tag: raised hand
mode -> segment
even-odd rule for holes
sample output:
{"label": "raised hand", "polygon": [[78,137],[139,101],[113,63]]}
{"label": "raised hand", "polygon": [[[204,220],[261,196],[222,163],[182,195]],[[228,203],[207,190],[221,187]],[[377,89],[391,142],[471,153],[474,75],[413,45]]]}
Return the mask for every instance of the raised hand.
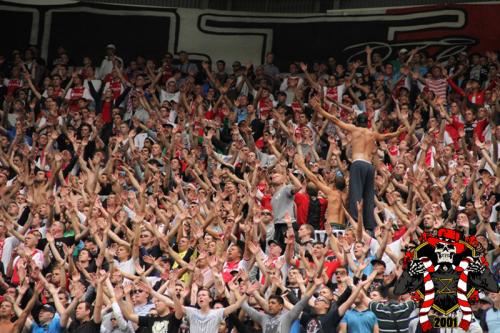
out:
{"label": "raised hand", "polygon": [[305,62],[300,62],[300,67],[303,72],[306,73],[308,68],[307,64],[303,63]]}
{"label": "raised hand", "polygon": [[305,163],[304,159],[301,155],[297,154],[296,154],[294,158],[294,164],[301,168],[305,167]]}
{"label": "raised hand", "polygon": [[255,281],[254,283],[248,285],[246,293],[247,292],[249,294],[253,293],[253,292],[258,290],[260,287],[260,286],[259,282]]}
{"label": "raised hand", "polygon": [[358,267],[358,271],[361,272],[362,272],[367,268],[370,263],[367,261],[363,261],[365,262],[360,263]]}
{"label": "raised hand", "polygon": [[155,261],[155,260],[152,256],[148,255],[147,255],[143,257],[144,262],[149,264],[152,265]]}
{"label": "raised hand", "polygon": [[478,273],[482,274],[486,270],[486,266],[481,262],[481,258],[479,257],[473,257],[473,262],[470,263],[468,268],[467,268],[470,273]]}
{"label": "raised hand", "polygon": [[363,200],[360,200],[356,202],[356,206],[358,211],[359,212],[363,210]]}
{"label": "raised hand", "polygon": [[251,252],[255,254],[260,253],[260,248],[253,242],[248,242],[248,247]]}
{"label": "raised hand", "polygon": [[49,243],[53,243],[54,241],[54,235],[53,237],[52,233],[48,232],[46,234],[46,238]]}
{"label": "raised hand", "polygon": [[318,98],[316,97],[314,97],[309,100],[309,102],[310,106],[315,109],[321,106]]}
{"label": "raised hand", "polygon": [[423,263],[419,260],[411,260],[410,263],[408,272],[411,277],[412,275],[412,277],[420,275],[426,272],[426,269]]}

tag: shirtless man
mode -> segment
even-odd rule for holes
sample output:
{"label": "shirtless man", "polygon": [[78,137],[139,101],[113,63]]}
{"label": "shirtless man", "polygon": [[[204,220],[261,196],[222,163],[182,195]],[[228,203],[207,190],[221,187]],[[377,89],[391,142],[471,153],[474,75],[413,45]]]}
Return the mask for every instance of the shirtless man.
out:
{"label": "shirtless man", "polygon": [[365,229],[373,232],[376,224],[373,213],[374,209],[374,182],[375,168],[372,164],[372,158],[373,152],[376,146],[376,141],[383,141],[398,136],[405,130],[401,126],[396,132],[384,134],[379,133],[367,128],[368,122],[368,117],[364,114],[360,114],[357,119],[357,126],[343,122],[333,115],[325,111],[320,105],[317,99],[312,99],[310,102],[311,106],[324,117],[332,122],[342,130],[350,132],[352,138],[351,142],[352,150],[352,163],[350,167],[349,190],[349,212],[351,216],[357,219],[357,202],[363,200],[363,218]]}
{"label": "shirtless man", "polygon": [[11,320],[15,313],[13,303],[9,300],[3,300],[0,304],[0,332],[5,333],[16,333],[21,332],[27,319],[33,308],[43,288],[43,283],[37,283],[33,295],[27,305],[25,309],[18,313],[18,319],[13,322]]}
{"label": "shirtless man", "polygon": [[344,219],[344,213],[342,208],[344,200],[343,199],[343,192],[338,188],[342,186],[336,182],[336,189],[330,187],[325,183],[317,177],[317,175],[310,171],[305,164],[304,157],[298,154],[295,157],[295,164],[305,173],[306,177],[316,185],[318,189],[324,193],[327,197],[328,203],[326,214],[326,222],[330,223],[333,230],[345,230]]}
{"label": "shirtless man", "polygon": [[52,189],[58,177],[57,176],[62,166],[61,161],[61,154],[56,154],[55,161],[50,170],[52,170],[50,178],[48,178],[46,172],[40,169],[36,169],[35,177],[31,179],[27,179],[26,174],[21,173],[16,171],[19,176],[23,175],[25,180],[24,182],[26,186],[27,186],[35,204],[46,203],[49,196],[49,193]]}

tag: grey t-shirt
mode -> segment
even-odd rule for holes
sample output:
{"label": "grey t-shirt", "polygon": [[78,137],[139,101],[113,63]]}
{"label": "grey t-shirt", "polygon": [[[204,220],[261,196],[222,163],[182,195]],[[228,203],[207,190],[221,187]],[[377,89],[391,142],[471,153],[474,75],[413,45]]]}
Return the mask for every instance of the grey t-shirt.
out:
{"label": "grey t-shirt", "polygon": [[273,208],[274,220],[275,224],[284,224],[285,222],[283,219],[287,211],[292,219],[292,223],[296,222],[295,221],[294,196],[292,192],[293,186],[291,185],[284,185],[275,192],[271,200],[272,210]]}
{"label": "grey t-shirt", "polygon": [[304,297],[289,311],[284,310],[279,314],[275,316],[271,316],[267,314],[258,311],[249,306],[246,300],[242,305],[243,310],[255,321],[261,325],[263,333],[286,333],[290,332],[291,324],[292,326],[293,321],[297,319],[307,303],[311,296],[307,297]]}

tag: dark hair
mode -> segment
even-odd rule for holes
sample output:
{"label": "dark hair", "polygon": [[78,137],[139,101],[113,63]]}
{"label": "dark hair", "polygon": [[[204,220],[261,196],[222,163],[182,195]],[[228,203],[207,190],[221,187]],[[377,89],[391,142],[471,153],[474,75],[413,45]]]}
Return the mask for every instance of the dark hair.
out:
{"label": "dark hair", "polygon": [[202,287],[204,288],[200,288],[197,292],[197,297],[201,291],[205,291],[207,293],[211,300],[209,305],[211,306],[209,307],[213,307],[214,303],[214,297],[212,293],[209,289]]}
{"label": "dark hair", "polygon": [[394,293],[394,287],[391,287],[386,289],[386,295],[385,297],[389,300],[397,300],[399,296]]}
{"label": "dark hair", "polygon": [[272,295],[270,296],[269,296],[268,300],[276,300],[279,304],[284,305],[284,301],[282,296],[278,295]]}
{"label": "dark hair", "polygon": [[366,114],[362,113],[357,116],[357,126],[362,127],[367,127],[368,125],[368,118]]}
{"label": "dark hair", "polygon": [[85,304],[85,309],[90,311],[90,316],[92,313],[92,307],[91,303],[90,303],[86,301],[82,301],[78,302],[78,306],[79,305],[83,303]]}
{"label": "dark hair", "polygon": [[313,183],[308,183],[306,187],[306,191],[309,196],[317,197],[318,195],[318,190],[317,186]]}
{"label": "dark hair", "polygon": [[344,177],[338,176],[336,176],[335,179],[335,187],[339,190],[344,190],[346,186],[346,183]]}

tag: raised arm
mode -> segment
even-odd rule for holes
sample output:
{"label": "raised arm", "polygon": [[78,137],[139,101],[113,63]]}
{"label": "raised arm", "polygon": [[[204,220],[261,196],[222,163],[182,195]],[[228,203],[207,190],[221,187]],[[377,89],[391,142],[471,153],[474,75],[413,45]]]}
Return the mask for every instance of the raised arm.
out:
{"label": "raised arm", "polygon": [[125,319],[129,320],[136,324],[140,323],[139,322],[139,316],[135,313],[134,313],[131,305],[125,302],[121,298],[117,297],[117,301],[121,311]]}
{"label": "raised arm", "polygon": [[247,297],[246,294],[238,299],[236,303],[234,303],[229,306],[224,308],[224,316],[227,316],[232,313],[241,308],[242,304],[246,301]]}
{"label": "raised arm", "polygon": [[108,277],[108,274],[104,271],[99,271],[99,276],[97,280],[97,293],[94,307],[93,316],[93,321],[98,324],[101,323],[102,319],[101,312],[102,314],[103,296],[103,285],[105,281]]}
{"label": "raised arm", "polygon": [[375,135],[375,139],[378,141],[384,141],[384,140],[393,138],[397,137],[406,130],[404,126],[400,126],[397,131],[389,133],[381,134],[383,133],[376,133]]}
{"label": "raised arm", "polygon": [[31,79],[31,76],[27,71],[25,75],[25,79],[27,82],[29,87],[37,99],[40,100],[42,97],[41,93],[40,93],[34,85]]}
{"label": "raised arm", "polygon": [[374,75],[376,71],[375,70],[372,64],[372,50],[368,44],[365,49],[365,50],[367,57],[367,66],[370,74],[373,75]]}
{"label": "raised arm", "polygon": [[372,283],[376,275],[376,272],[373,272],[366,280],[359,283],[353,291],[348,299],[338,308],[339,316],[341,317],[345,314],[348,309],[350,309],[355,300],[357,299],[359,294],[364,288],[365,287]]}
{"label": "raised arm", "polygon": [[37,300],[43,289],[43,284],[41,281],[37,283],[35,287],[35,291],[32,296],[30,300],[23,311],[21,313],[17,320],[14,323],[14,328],[12,332],[20,332],[24,326],[29,314],[30,314],[35,305]]}
{"label": "raised arm", "polygon": [[349,124],[345,123],[339,119],[335,116],[329,113],[322,108],[319,102],[316,98],[312,98],[309,103],[314,109],[316,111],[322,115],[322,116],[331,121],[337,126],[343,130],[350,131],[356,130],[356,126]]}
{"label": "raised arm", "polygon": [[175,280],[177,279],[172,279],[172,280],[169,284],[169,292],[173,302],[174,314],[177,319],[181,319],[184,315],[184,309],[180,300],[177,296],[175,289]]}
{"label": "raised arm", "polygon": [[305,163],[303,156],[302,156],[296,153],[294,161],[297,166],[298,167],[305,173],[306,177],[310,180],[317,186],[319,190],[328,195],[331,191],[330,187],[328,186],[322,181],[312,172],[308,169]]}
{"label": "raised arm", "polygon": [[321,92],[321,86],[315,81],[313,79],[309,73],[308,70],[307,66],[305,63],[301,62],[300,65],[301,70],[304,72],[304,75],[307,81],[308,81],[312,88],[319,92]]}

